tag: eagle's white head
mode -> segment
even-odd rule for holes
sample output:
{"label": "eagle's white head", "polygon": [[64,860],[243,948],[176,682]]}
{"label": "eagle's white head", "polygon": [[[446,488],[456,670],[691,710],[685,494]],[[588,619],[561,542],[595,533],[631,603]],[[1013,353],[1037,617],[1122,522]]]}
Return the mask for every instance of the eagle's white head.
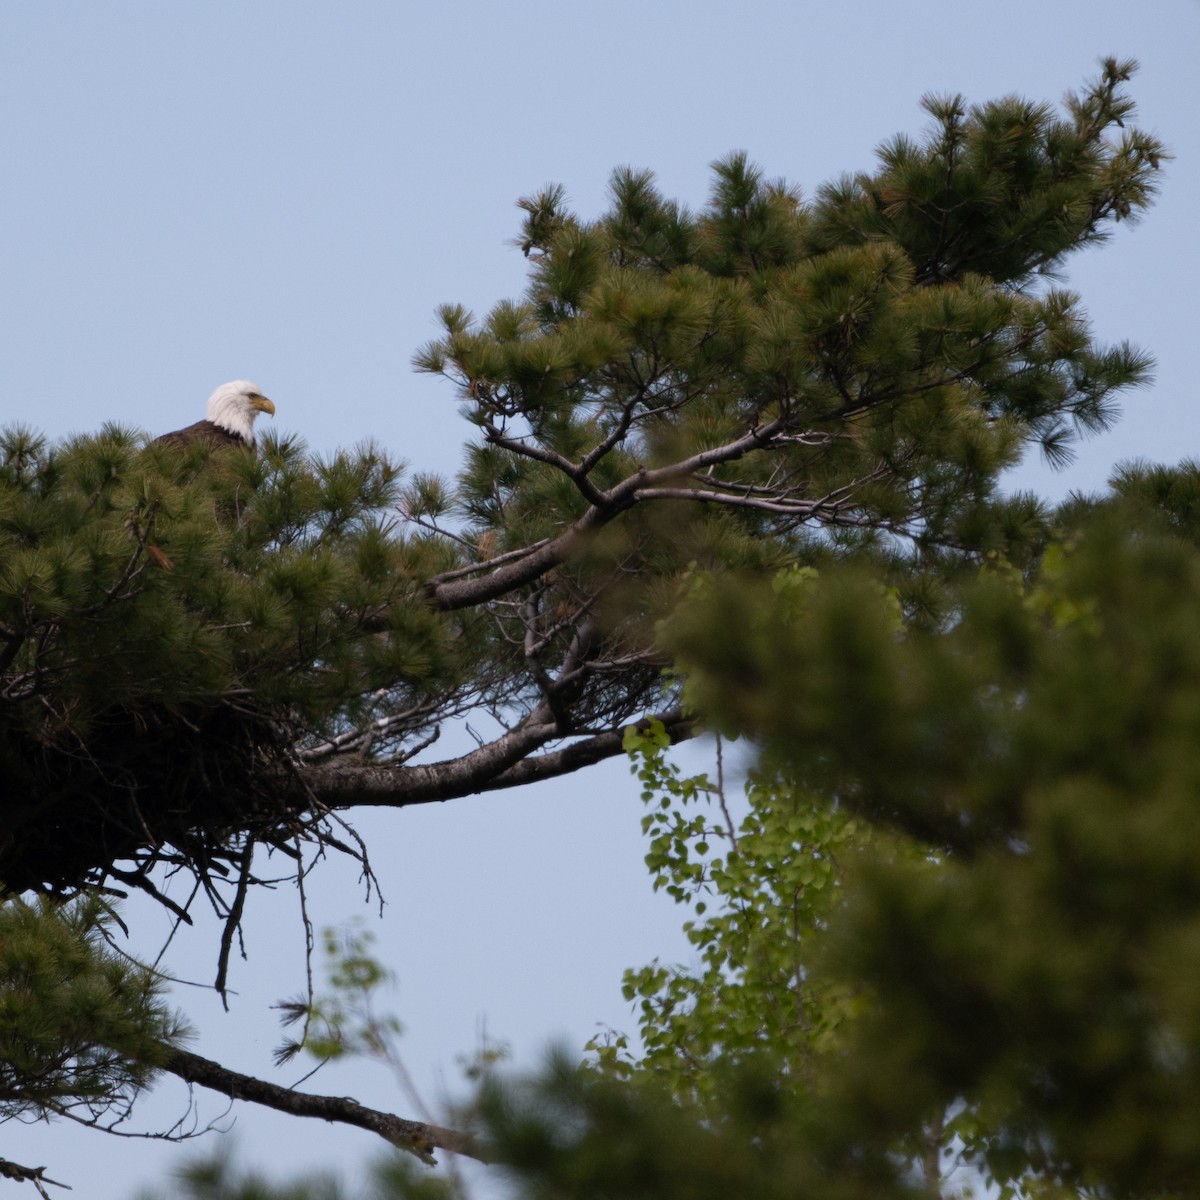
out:
{"label": "eagle's white head", "polygon": [[274,415],[276,406],[264,396],[256,384],[246,380],[236,380],[221,385],[211,395],[207,404],[207,419],[223,429],[244,439],[248,444],[253,445],[255,441],[253,426],[257,414],[261,412]]}

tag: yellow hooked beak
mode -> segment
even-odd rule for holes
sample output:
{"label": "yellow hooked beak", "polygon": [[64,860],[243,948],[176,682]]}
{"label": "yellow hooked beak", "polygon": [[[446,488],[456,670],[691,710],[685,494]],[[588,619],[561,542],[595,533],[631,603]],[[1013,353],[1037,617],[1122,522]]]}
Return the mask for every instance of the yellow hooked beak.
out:
{"label": "yellow hooked beak", "polygon": [[250,407],[256,411],[265,413],[274,417],[276,411],[273,402],[269,399],[263,396],[255,394],[249,397]]}

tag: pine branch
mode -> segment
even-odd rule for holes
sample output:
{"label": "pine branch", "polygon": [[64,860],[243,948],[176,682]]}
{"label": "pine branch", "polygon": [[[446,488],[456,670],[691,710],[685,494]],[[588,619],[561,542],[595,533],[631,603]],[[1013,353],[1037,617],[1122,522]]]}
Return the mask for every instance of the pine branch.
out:
{"label": "pine branch", "polygon": [[600,503],[592,505],[557,537],[543,543],[537,551],[474,578],[433,577],[425,587],[434,607],[444,611],[454,611],[493,600],[537,579],[566,560],[586,535],[603,527],[622,512],[636,504],[647,489],[668,485],[715,465],[736,461],[753,451],[768,447],[786,428],[786,419],[780,418],[747,432],[738,438],[663,467],[649,469],[643,468],[600,495]]}
{"label": "pine branch", "polygon": [[487,1162],[487,1154],[470,1135],[458,1131],[407,1119],[362,1105],[351,1098],[301,1093],[227,1068],[216,1062],[182,1049],[169,1048],[161,1069],[186,1081],[220,1093],[234,1100],[246,1100],[293,1116],[312,1117],[360,1128],[376,1134],[393,1145],[414,1155],[427,1165],[436,1165],[433,1150],[440,1149]]}
{"label": "pine branch", "polygon": [[[307,769],[304,774],[316,797],[331,809],[358,806],[402,807],[449,800],[472,794],[496,791],[565,775],[623,753],[623,728],[592,733],[548,753],[536,754],[538,747],[562,736],[555,721],[519,726],[500,738],[458,758],[427,765],[395,768],[373,763],[335,761]],[[675,743],[693,737],[696,730],[677,707],[657,714]]]}
{"label": "pine branch", "polygon": [[32,1182],[40,1196],[46,1200],[50,1200],[49,1194],[43,1185],[48,1184],[68,1190],[72,1190],[69,1185],[44,1177],[45,1167],[32,1168],[26,1167],[6,1159],[0,1158],[0,1177],[20,1182]]}

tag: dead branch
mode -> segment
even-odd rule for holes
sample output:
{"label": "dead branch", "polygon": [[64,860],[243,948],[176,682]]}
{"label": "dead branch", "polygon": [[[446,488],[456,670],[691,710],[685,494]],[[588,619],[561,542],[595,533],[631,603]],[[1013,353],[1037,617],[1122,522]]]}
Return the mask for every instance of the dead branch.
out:
{"label": "dead branch", "polygon": [[227,1068],[216,1062],[185,1050],[170,1048],[161,1069],[191,1084],[202,1086],[235,1100],[250,1101],[289,1115],[316,1118],[360,1128],[376,1134],[393,1145],[414,1155],[427,1165],[436,1165],[433,1150],[441,1149],[485,1162],[489,1161],[486,1152],[471,1135],[439,1126],[410,1120],[362,1105],[351,1098],[302,1093]]}

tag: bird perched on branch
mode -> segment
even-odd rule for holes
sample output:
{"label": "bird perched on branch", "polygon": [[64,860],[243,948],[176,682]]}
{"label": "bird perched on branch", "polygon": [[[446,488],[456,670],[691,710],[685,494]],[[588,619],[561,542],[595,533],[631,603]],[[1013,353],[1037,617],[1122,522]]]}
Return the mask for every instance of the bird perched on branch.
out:
{"label": "bird perched on branch", "polygon": [[255,445],[254,422],[259,412],[274,416],[275,405],[262,394],[257,385],[247,380],[235,380],[222,385],[213,392],[208,401],[206,418],[182,429],[165,434],[154,440],[158,443],[189,446],[198,441],[215,448],[231,445],[243,445],[253,449]]}

